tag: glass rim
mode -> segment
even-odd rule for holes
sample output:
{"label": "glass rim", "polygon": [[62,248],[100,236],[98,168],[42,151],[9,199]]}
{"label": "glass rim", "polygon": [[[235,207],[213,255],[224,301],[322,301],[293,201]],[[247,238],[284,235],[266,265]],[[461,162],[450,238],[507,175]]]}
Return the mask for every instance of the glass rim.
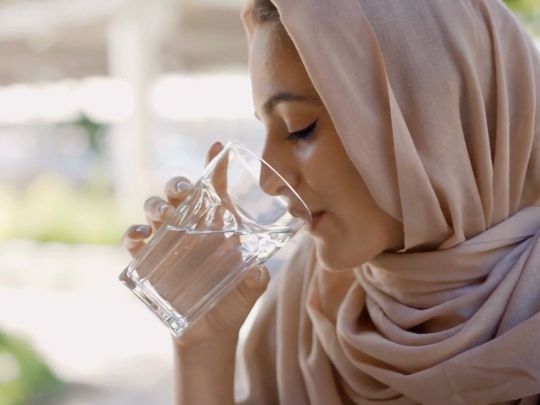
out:
{"label": "glass rim", "polygon": [[[293,194],[296,199],[301,203],[302,207],[307,214],[306,221],[309,222],[313,219],[310,211],[307,205],[297,192],[291,185],[276,169],[260,156],[255,153],[245,146],[236,142],[231,141],[227,141],[222,151],[219,152],[212,160],[215,164],[209,164],[205,169],[201,177],[205,177],[207,173],[213,170],[216,164],[217,158],[228,150],[239,150],[247,154],[251,157],[259,161],[272,171],[288,188]],[[288,205],[287,203],[287,208],[291,208]],[[252,174],[257,177],[253,172]],[[278,195],[273,197],[279,197]],[[248,169],[250,172],[252,171]]]}

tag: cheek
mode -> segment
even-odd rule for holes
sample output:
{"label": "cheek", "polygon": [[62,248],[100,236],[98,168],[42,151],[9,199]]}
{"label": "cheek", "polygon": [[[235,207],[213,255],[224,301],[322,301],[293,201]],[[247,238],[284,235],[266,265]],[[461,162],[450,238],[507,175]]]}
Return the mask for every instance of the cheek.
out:
{"label": "cheek", "polygon": [[303,178],[319,196],[323,197],[325,203],[329,202],[333,199],[340,197],[340,182],[338,180],[340,176],[339,164],[336,161],[336,154],[323,142],[315,142],[311,144],[307,144],[298,151],[298,160],[301,173]]}

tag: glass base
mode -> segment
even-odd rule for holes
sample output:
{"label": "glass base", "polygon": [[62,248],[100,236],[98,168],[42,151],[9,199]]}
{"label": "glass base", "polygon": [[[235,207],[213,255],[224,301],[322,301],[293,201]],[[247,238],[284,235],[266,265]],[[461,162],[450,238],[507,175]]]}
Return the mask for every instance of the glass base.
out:
{"label": "glass base", "polygon": [[185,317],[180,314],[166,302],[148,282],[143,279],[139,279],[134,270],[129,266],[120,274],[119,279],[125,285],[165,324],[176,338],[180,337],[187,328],[189,323]]}

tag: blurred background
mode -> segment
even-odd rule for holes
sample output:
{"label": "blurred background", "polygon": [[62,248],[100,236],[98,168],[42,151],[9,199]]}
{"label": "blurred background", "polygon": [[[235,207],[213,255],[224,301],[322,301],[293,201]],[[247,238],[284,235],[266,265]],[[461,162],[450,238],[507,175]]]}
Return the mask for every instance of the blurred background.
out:
{"label": "blurred background", "polygon": [[[149,195],[161,195],[166,179],[181,174],[195,180],[201,172],[208,147],[216,140],[236,140],[260,151],[265,130],[253,117],[247,65],[247,50],[239,15],[243,0],[0,0],[0,405],[168,404],[173,400],[171,342],[167,331],[117,280],[117,276],[131,259],[118,244],[127,225],[145,222],[141,204]],[[507,3],[536,39],[540,34],[540,0],[512,0]]]}

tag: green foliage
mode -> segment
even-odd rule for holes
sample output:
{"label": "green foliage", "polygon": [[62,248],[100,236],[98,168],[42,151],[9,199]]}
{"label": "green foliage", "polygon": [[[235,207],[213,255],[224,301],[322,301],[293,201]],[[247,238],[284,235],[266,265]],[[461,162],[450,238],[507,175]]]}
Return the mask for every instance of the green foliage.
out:
{"label": "green foliage", "polygon": [[0,331],[0,405],[19,405],[25,403],[29,398],[48,393],[56,389],[60,386],[60,382],[40,358],[32,351],[27,343],[20,339],[8,336]]}
{"label": "green foliage", "polygon": [[540,0],[505,0],[505,3],[513,10],[526,15],[532,15],[540,9]]}
{"label": "green foliage", "polygon": [[88,135],[90,141],[90,145],[92,149],[100,155],[103,155],[104,151],[103,152],[101,143],[107,127],[106,125],[100,124],[92,120],[86,115],[82,114],[75,122],[75,124],[83,128]]}
{"label": "green foliage", "polygon": [[118,244],[121,236],[127,226],[128,222],[119,212],[111,195],[100,187],[88,187],[84,189],[76,189],[59,176],[54,174],[44,174],[32,182],[22,193],[6,186],[0,186],[0,239],[31,239],[44,242],[82,243],[105,244]]}
{"label": "green foliage", "polygon": [[540,34],[540,0],[505,0],[506,5],[514,11],[522,20],[526,27],[532,35],[539,36]]}

